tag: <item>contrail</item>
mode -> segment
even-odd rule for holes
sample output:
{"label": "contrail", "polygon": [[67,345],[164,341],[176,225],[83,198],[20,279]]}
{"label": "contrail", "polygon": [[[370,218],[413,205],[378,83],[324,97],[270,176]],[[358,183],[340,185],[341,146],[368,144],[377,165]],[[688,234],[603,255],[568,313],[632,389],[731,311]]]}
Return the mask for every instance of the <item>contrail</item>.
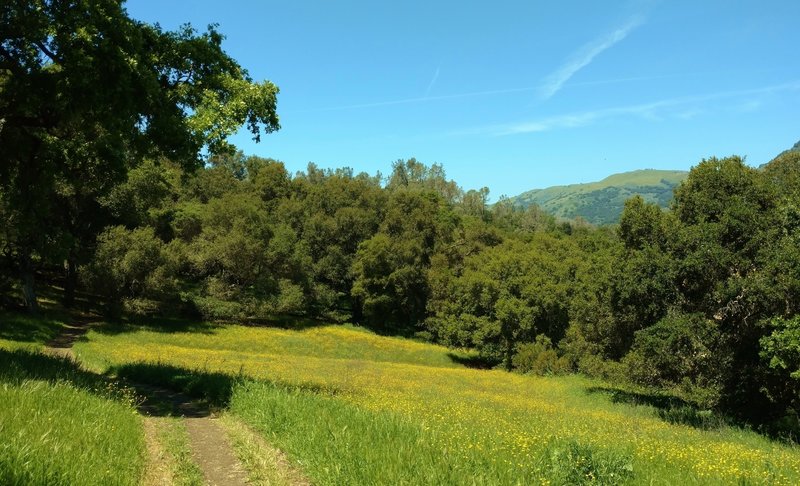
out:
{"label": "contrail", "polygon": [[598,55],[626,38],[629,33],[644,22],[643,16],[636,16],[630,20],[625,24],[608,35],[594,40],[585,45],[577,51],[558,69],[546,77],[540,88],[539,93],[541,99],[548,99],[560,90],[563,86],[573,75],[586,66]]}
{"label": "contrail", "polygon": [[[317,108],[292,111],[298,113],[336,111],[352,109],[372,108],[377,107],[457,99],[506,94],[540,91],[539,85],[530,87],[508,88],[503,89],[487,90],[446,95],[418,97],[356,104]],[[704,75],[708,73],[674,73],[661,75],[622,78],[568,83],[572,86],[585,86],[643,81],[681,77]]]}
{"label": "contrail", "polygon": [[434,75],[426,89],[424,97],[425,95],[426,99],[429,95],[433,87],[438,79],[440,71],[440,65],[436,70]]}

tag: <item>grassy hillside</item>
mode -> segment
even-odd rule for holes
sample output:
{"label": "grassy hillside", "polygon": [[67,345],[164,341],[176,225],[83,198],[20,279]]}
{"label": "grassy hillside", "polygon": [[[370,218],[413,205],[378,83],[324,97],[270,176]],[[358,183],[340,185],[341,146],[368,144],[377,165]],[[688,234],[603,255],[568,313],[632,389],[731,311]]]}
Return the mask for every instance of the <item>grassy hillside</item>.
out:
{"label": "grassy hillside", "polygon": [[206,396],[263,435],[268,442],[285,451],[315,484],[646,484],[797,484],[800,480],[800,450],[740,429],[716,425],[705,431],[701,423],[680,420],[681,411],[664,408],[664,399],[611,388],[607,384],[579,377],[537,377],[468,368],[459,364],[470,359],[441,347],[375,335],[355,327],[326,326],[296,330],[233,326],[225,327],[199,326],[187,331],[134,327],[92,332],[74,349],[81,359],[93,367],[111,369],[121,375],[178,387]]}
{"label": "grassy hillside", "polygon": [[559,217],[572,218],[579,216],[594,224],[612,224],[617,222],[625,201],[636,194],[641,195],[646,201],[656,203],[663,207],[667,206],[672,198],[673,188],[687,177],[688,173],[684,171],[673,171],[646,169],[612,175],[598,182],[560,186],[531,190],[511,198],[513,204],[523,207],[536,204],[549,213]]}

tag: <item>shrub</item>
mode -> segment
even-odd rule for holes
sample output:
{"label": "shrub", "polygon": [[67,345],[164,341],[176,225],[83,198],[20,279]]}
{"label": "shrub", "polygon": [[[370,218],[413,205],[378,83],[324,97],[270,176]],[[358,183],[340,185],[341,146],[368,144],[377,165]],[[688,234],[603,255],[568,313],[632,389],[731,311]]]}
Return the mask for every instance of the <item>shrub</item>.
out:
{"label": "shrub", "polygon": [[652,327],[637,332],[631,352],[623,360],[629,376],[633,381],[641,385],[669,389],[705,408],[713,407],[718,403],[723,393],[724,380],[723,371],[730,368],[728,364],[730,357],[726,351],[722,337],[716,323],[698,314],[671,313]]}
{"label": "shrub", "polygon": [[569,363],[566,357],[559,357],[550,340],[547,336],[539,334],[536,338],[535,342],[522,344],[517,347],[517,351],[512,360],[513,368],[522,373],[530,373],[540,375],[560,374],[569,371]]}
{"label": "shrub", "polygon": [[152,228],[141,228],[129,230],[121,226],[109,228],[98,237],[97,249],[93,261],[81,272],[90,289],[108,298],[112,306],[119,308],[125,300],[148,299],[162,299],[174,289],[174,283],[169,266],[163,252],[164,244],[155,234]]}

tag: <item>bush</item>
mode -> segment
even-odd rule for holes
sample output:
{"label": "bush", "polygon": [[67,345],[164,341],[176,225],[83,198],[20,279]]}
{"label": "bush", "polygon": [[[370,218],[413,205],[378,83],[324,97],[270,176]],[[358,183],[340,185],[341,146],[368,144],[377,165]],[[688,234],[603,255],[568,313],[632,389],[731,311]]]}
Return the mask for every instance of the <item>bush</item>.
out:
{"label": "bush", "polygon": [[513,368],[522,373],[528,373],[540,375],[548,375],[565,373],[569,371],[569,363],[567,357],[559,357],[555,349],[554,350],[551,341],[546,335],[538,335],[534,343],[526,343],[522,344],[517,347],[517,352],[512,359]]}
{"label": "bush", "polygon": [[606,360],[597,355],[592,354],[588,354],[581,357],[578,363],[578,370],[582,373],[590,377],[599,378],[612,383],[627,383],[627,379],[626,370],[624,365],[616,361],[610,360]]}
{"label": "bush", "polygon": [[125,300],[148,299],[160,300],[173,291],[175,284],[173,276],[164,253],[164,244],[155,234],[152,228],[141,228],[129,230],[121,226],[109,228],[98,236],[97,250],[91,263],[83,269],[82,275],[91,290],[108,298],[112,306],[119,308]]}
{"label": "bush", "polygon": [[718,404],[723,392],[724,380],[723,371],[730,369],[728,362],[730,358],[726,351],[722,337],[716,323],[698,314],[672,313],[651,327],[637,332],[631,352],[623,359],[629,377],[638,384],[670,390],[704,408],[710,408]]}

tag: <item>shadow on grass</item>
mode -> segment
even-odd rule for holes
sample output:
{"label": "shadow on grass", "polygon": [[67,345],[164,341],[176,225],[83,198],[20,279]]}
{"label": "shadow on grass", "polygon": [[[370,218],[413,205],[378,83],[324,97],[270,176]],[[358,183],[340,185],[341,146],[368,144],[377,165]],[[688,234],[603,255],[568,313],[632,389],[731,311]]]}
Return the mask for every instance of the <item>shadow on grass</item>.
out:
{"label": "shadow on grass", "polygon": [[0,312],[0,339],[17,342],[26,343],[38,343],[43,344],[56,337],[62,329],[62,324],[65,320],[64,316],[49,313],[36,316],[19,312]]}
{"label": "shadow on grass", "polygon": [[82,369],[76,362],[69,358],[52,356],[40,353],[23,350],[17,350],[11,351],[0,349],[0,383],[19,385],[26,381],[43,381],[51,383],[67,383],[75,387],[105,398],[131,402],[133,398],[130,392],[104,376]]}
{"label": "shadow on grass", "polygon": [[253,327],[269,327],[300,331],[335,324],[333,321],[320,318],[283,314],[285,315],[276,315],[268,318],[248,319],[236,321],[226,321],[227,324],[235,324]]}
{"label": "shadow on grass", "polygon": [[[152,415],[180,414],[187,416],[205,416],[209,414],[209,409],[216,410],[227,408],[230,404],[231,397],[235,386],[246,381],[257,381],[288,390],[320,394],[331,396],[340,393],[338,389],[311,383],[301,384],[276,382],[269,380],[255,380],[242,374],[232,374],[195,369],[189,369],[161,363],[150,363],[143,362],[120,365],[113,367],[108,371],[128,383],[141,394],[149,399],[144,405],[148,407],[152,402],[159,410],[146,412]],[[187,407],[188,398],[200,400],[202,403],[195,402]]]}
{"label": "shadow on grass", "polygon": [[234,384],[243,377],[222,373],[188,369],[160,363],[133,363],[112,367],[109,371],[120,378],[133,383],[134,389],[140,384],[160,387],[183,393],[190,397],[202,400],[214,408],[226,408],[229,404]]}
{"label": "shadow on grass", "polygon": [[464,355],[451,352],[447,352],[447,356],[452,362],[460,364],[468,368],[485,370],[493,368],[496,364],[496,363],[478,355]]}
{"label": "shadow on grass", "polygon": [[641,393],[606,387],[590,387],[586,391],[591,394],[602,394],[608,396],[613,403],[623,403],[638,406],[649,406],[655,408],[657,416],[668,423],[684,425],[703,430],[712,430],[735,425],[731,419],[710,410],[705,410],[683,399],[669,395]]}
{"label": "shadow on grass", "polygon": [[276,328],[301,331],[313,328],[331,325],[332,322],[305,317],[287,316],[278,316],[268,319],[237,320],[210,322],[185,317],[137,316],[126,316],[106,323],[93,329],[100,333],[112,336],[144,330],[162,333],[193,333],[211,335],[215,333],[221,328],[228,325],[240,325],[250,327]]}

